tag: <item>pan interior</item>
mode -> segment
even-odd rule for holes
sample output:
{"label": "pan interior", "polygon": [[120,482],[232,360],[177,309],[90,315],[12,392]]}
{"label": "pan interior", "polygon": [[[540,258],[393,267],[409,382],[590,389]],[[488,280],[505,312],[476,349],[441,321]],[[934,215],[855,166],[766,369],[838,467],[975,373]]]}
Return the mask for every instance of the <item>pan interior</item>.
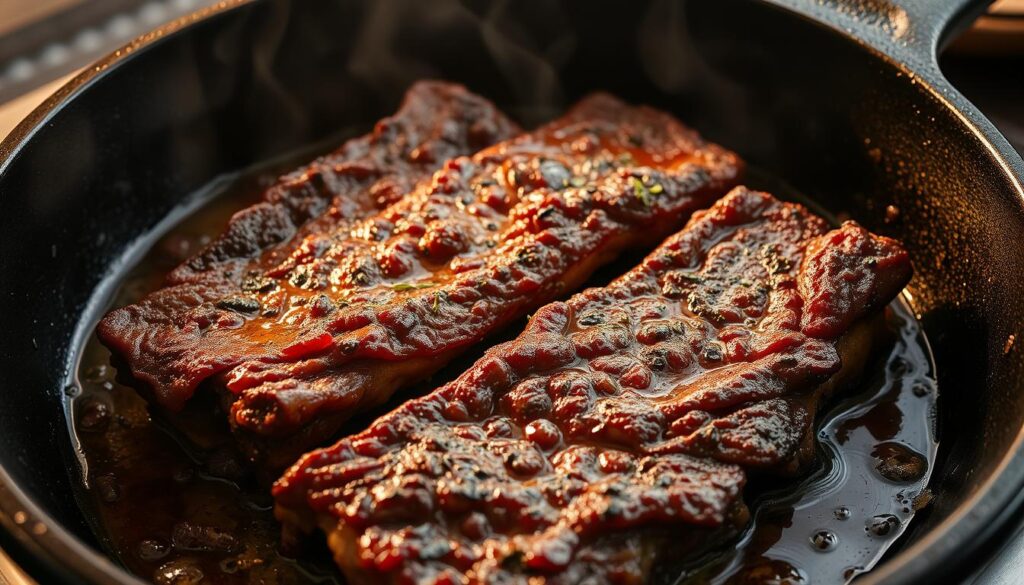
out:
{"label": "pan interior", "polygon": [[[160,582],[177,577],[202,577],[214,583],[334,582],[338,577],[318,536],[308,539],[296,559],[279,553],[280,526],[274,521],[268,491],[242,463],[214,392],[200,393],[172,420],[158,410],[153,411],[111,363],[110,352],[91,336],[80,350],[76,394],[70,404],[83,472],[81,480],[92,488],[80,499],[107,551],[133,573]],[[891,305],[885,317],[891,336],[878,344],[862,375],[835,400],[827,401],[817,429],[819,448],[817,464],[799,479],[752,475],[746,492],[755,519],[740,535],[700,559],[681,546],[677,556],[687,562],[660,561],[651,583],[726,583],[770,576],[795,582],[842,583],[872,568],[930,501],[929,478],[938,446],[934,417],[938,394],[928,345],[904,297]],[[307,152],[288,157],[294,162],[262,165],[239,176],[225,176],[191,198],[138,243],[139,253],[125,259],[121,273],[110,275],[115,307],[131,304],[160,285],[165,275],[220,232],[232,213],[258,200],[262,185],[315,155]],[[411,396],[422,395],[462,374],[495,342],[513,339],[526,325],[524,318],[492,339],[473,348],[426,381],[347,423],[341,434],[355,434]],[[839,220],[785,183],[756,169],[748,169],[745,183],[808,206],[837,225]],[[598,271],[582,288],[603,286],[639,263],[648,251],[637,249]],[[920,462],[913,474],[880,473],[884,461]]]}
{"label": "pan interior", "polygon": [[[1024,421],[1022,348],[1024,247],[1015,244],[1024,229],[1024,211],[1008,176],[979,138],[930,91],[866,50],[809,22],[751,1],[618,3],[596,12],[582,4],[532,1],[487,4],[388,2],[259,2],[219,15],[158,43],[108,71],[51,116],[11,158],[0,174],[0,294],[9,309],[0,312],[3,407],[0,412],[0,461],[15,485],[75,536],[98,545],[71,494],[76,460],[61,411],[73,370],[72,349],[91,329],[105,294],[97,288],[128,246],[158,223],[187,196],[216,177],[319,141],[342,128],[363,128],[392,109],[411,80],[433,76],[463,82],[528,123],[546,119],[583,94],[598,89],[666,109],[823,204],[907,244],[915,264],[911,303],[933,345],[943,395],[940,407],[943,444],[933,475],[936,496],[929,512],[909,527],[907,543],[922,537],[952,515],[995,472],[1018,478],[1021,462],[1000,468]],[[64,464],[38,465],[39,453],[64,454]],[[885,221],[890,205],[899,213]]]}

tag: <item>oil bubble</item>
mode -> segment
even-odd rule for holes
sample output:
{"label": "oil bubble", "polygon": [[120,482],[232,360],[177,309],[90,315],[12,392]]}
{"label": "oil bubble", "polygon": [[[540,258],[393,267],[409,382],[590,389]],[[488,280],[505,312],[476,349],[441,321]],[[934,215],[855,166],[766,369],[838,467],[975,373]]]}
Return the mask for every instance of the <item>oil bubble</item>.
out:
{"label": "oil bubble", "polygon": [[838,538],[835,533],[827,530],[819,530],[810,537],[810,543],[812,548],[820,552],[827,552],[835,549],[838,544]]}

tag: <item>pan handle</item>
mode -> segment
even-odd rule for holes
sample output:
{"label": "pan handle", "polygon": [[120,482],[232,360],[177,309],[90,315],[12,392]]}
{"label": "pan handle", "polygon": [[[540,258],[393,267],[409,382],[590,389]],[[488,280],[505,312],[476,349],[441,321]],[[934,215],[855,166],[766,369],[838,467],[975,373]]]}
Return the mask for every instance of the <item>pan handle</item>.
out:
{"label": "pan handle", "polygon": [[973,22],[993,0],[767,0],[772,3],[797,12],[816,21],[831,27],[876,49],[914,71],[926,75],[939,72],[937,56],[945,43]]}

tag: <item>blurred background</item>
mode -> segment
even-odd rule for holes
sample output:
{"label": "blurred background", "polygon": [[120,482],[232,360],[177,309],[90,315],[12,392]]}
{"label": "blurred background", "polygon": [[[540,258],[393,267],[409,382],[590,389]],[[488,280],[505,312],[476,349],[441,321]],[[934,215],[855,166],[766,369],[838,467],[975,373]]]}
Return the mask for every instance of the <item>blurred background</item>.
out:
{"label": "blurred background", "polygon": [[[73,74],[93,61],[149,30],[202,8],[216,4],[218,0],[0,0],[0,137],[6,136],[10,129],[46,96]],[[18,98],[30,95],[34,98],[12,104]]]}

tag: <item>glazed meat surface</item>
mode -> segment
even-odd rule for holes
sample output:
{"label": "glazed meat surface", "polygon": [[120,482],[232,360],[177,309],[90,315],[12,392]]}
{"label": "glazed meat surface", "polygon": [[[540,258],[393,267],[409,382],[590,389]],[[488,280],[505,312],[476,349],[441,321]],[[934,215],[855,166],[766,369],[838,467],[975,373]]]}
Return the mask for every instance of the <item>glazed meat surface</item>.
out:
{"label": "glazed meat surface", "polygon": [[489,102],[457,85],[438,82],[419,82],[410,89],[398,113],[378,123],[371,134],[348,141],[341,148],[282,178],[265,191],[261,202],[235,214],[224,231],[210,245],[168,275],[165,287],[138,304],[113,310],[100,323],[97,331],[102,341],[127,361],[133,374],[150,385],[159,404],[178,411],[204,379],[233,363],[231,342],[242,339],[248,331],[229,334],[243,323],[244,317],[270,319],[276,307],[263,307],[259,297],[284,285],[287,274],[267,275],[268,270],[308,251],[305,247],[376,213],[408,193],[418,180],[428,177],[451,157],[467,154],[519,133],[519,129]]}
{"label": "glazed meat surface", "polygon": [[[627,105],[607,95],[591,95],[554,123],[467,156],[450,158],[436,174],[412,186],[441,156],[454,155],[480,141],[508,135],[514,127],[483,101],[461,92],[453,105],[416,141],[396,123],[382,123],[368,140],[369,155],[333,166],[347,170],[344,193],[330,201],[316,195],[298,197],[302,204],[267,202],[274,220],[258,219],[259,229],[234,227],[258,211],[246,210],[219,243],[171,275],[171,285],[138,304],[111,312],[99,326],[100,338],[129,364],[133,373],[154,387],[157,399],[168,408],[179,408],[205,379],[223,392],[233,426],[252,456],[282,467],[335,432],[350,415],[383,402],[396,391],[428,376],[465,348],[506,323],[579,285],[596,268],[627,246],[653,244],[679,226],[692,211],[718,198],[735,182],[740,163],[734,155],[704,141],[666,113]],[[307,171],[294,178],[303,194],[337,182],[331,174]],[[297,230],[291,214],[296,207],[313,219]],[[285,225],[280,232],[268,228],[279,220]]]}
{"label": "glazed meat surface", "polygon": [[[521,133],[519,128],[485,99],[456,84],[424,80],[411,86],[397,114],[378,122],[370,134],[347,141],[342,147],[283,177],[265,191],[260,202],[233,215],[226,229],[211,244],[168,275],[164,286],[136,304],[111,311],[98,325],[98,335],[159,405],[173,412],[180,410],[203,381],[245,361],[245,353],[264,336],[267,340],[300,333],[296,331],[284,332],[295,321],[281,302],[292,291],[298,304],[308,295],[305,288],[291,286],[294,277],[287,269],[324,250],[314,249],[405,196],[450,158],[468,154]],[[223,392],[228,410],[234,398],[229,392]],[[223,391],[223,379],[215,385]]]}
{"label": "glazed meat surface", "polygon": [[741,497],[748,472],[794,474],[811,459],[813,411],[841,368],[862,360],[864,329],[908,282],[911,272],[908,256],[895,241],[871,234],[851,221],[834,230],[800,205],[780,202],[767,194],[737,188],[657,248],[641,264],[606,287],[586,291],[538,310],[517,340],[494,347],[462,376],[426,396],[409,402],[373,423],[366,431],[304,456],[275,485],[276,511],[289,533],[322,529],[346,578],[357,583],[644,582],[660,552],[684,547],[683,555],[698,552],[733,533],[748,517]]}

